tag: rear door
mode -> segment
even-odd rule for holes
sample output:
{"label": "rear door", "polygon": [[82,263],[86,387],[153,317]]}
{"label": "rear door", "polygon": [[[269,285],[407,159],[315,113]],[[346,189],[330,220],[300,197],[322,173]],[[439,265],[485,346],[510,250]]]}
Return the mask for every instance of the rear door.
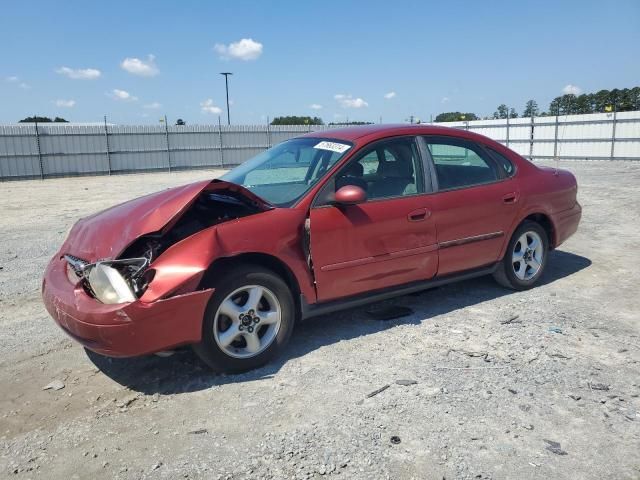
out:
{"label": "rear door", "polygon": [[505,168],[493,159],[484,147],[474,142],[454,137],[438,136],[423,136],[422,140],[435,171],[437,191],[433,196],[433,217],[438,233],[439,259],[438,276],[488,265],[497,261],[502,247],[518,209],[519,193],[517,182]]}
{"label": "rear door", "polygon": [[[431,213],[431,196],[426,193],[422,161],[415,137],[402,137],[382,141],[365,148],[335,175],[322,190],[310,212],[310,247],[319,301],[325,301],[429,278],[435,275],[437,269],[436,232]],[[356,185],[367,189],[368,199],[362,204],[347,206],[336,206],[330,201],[337,188],[348,184]]]}

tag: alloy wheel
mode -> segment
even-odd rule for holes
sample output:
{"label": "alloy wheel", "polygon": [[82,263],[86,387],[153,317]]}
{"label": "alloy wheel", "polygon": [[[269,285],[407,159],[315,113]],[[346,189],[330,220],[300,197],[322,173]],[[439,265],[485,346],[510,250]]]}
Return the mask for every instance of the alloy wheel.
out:
{"label": "alloy wheel", "polygon": [[542,239],[538,233],[533,231],[527,231],[518,238],[514,245],[512,255],[512,267],[515,274],[518,279],[527,281],[536,276],[542,267],[544,251],[544,247]]}
{"label": "alloy wheel", "polygon": [[223,300],[217,310],[213,325],[215,341],[222,351],[229,356],[237,358],[250,358],[260,354],[272,344],[278,333],[282,319],[282,311],[279,301],[273,292],[264,286],[254,285],[247,285],[233,291]]}

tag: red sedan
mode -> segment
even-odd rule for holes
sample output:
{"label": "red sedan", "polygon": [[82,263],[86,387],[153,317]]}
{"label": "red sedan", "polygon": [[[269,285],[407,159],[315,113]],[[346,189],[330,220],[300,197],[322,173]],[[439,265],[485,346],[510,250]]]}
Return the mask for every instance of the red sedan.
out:
{"label": "red sedan", "polygon": [[202,359],[216,371],[241,372],[262,365],[282,350],[298,320],[467,278],[491,274],[503,286],[519,290],[533,287],[543,275],[549,250],[557,247],[576,231],[581,215],[575,176],[564,170],[538,167],[491,139],[464,131],[432,126],[383,126],[373,125],[308,134],[279,144],[215,180],[198,182],[135,199],[78,221],[46,270],[43,283],[43,301],[54,320],[71,336],[90,349],[109,356],[136,356],[191,344]]}

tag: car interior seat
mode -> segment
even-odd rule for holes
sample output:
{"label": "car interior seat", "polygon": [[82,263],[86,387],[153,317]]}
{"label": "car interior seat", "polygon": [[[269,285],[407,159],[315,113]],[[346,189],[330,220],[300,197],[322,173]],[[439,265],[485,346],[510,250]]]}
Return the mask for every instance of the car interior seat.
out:
{"label": "car interior seat", "polygon": [[336,178],[336,191],[340,188],[347,185],[354,185],[360,187],[367,193],[368,185],[365,179],[363,178],[364,174],[364,168],[362,164],[358,162],[351,162],[340,175]]}
{"label": "car interior seat", "polygon": [[379,172],[381,175],[381,180],[374,183],[371,188],[371,197],[374,198],[390,197],[403,195],[410,185],[415,183],[413,163],[413,156],[411,148],[407,145],[402,144],[398,144],[388,148],[396,159],[392,160],[386,160],[380,164]]}

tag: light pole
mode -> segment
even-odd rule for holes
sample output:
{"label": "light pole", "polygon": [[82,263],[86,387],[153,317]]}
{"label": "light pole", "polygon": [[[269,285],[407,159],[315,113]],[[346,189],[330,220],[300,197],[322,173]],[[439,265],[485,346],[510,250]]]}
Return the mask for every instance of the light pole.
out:
{"label": "light pole", "polygon": [[226,96],[227,113],[228,125],[230,125],[230,120],[229,101],[228,78],[229,75],[233,75],[233,73],[229,72],[221,72],[220,74],[225,76]]}

